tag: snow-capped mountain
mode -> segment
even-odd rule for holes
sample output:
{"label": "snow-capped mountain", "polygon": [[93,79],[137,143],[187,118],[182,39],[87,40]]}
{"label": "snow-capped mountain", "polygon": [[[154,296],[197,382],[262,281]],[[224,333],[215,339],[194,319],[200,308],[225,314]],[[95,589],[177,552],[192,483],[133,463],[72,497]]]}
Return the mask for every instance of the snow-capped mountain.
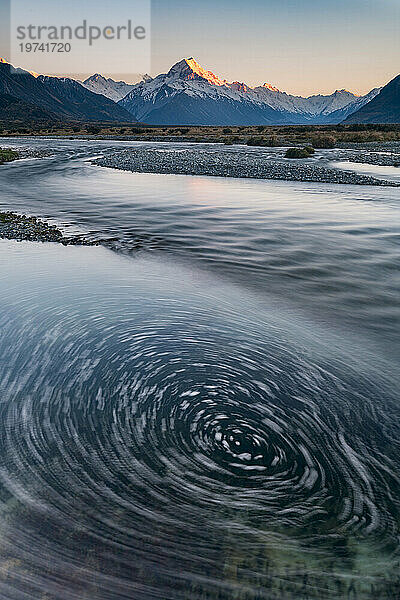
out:
{"label": "snow-capped mountain", "polygon": [[330,113],[329,114],[330,123],[336,123],[341,122],[349,116],[360,109],[371,101],[381,93],[382,87],[378,87],[373,89],[365,95],[356,97],[356,101],[347,105],[342,108]]}
{"label": "snow-capped mountain", "polygon": [[111,78],[106,78],[99,74],[94,74],[81,83],[84,87],[94,93],[101,94],[114,101],[117,102],[126,96],[133,88],[137,83],[148,81],[152,78],[147,74],[138,76],[136,81],[134,81],[131,85],[123,81],[116,81]]}
{"label": "snow-capped mountain", "polygon": [[259,98],[277,110],[306,115],[311,118],[325,116],[345,108],[350,105],[356,104],[362,97],[356,95],[344,89],[335,91],[332,95],[315,95],[308,97],[294,96],[281,91],[276,88],[271,88],[268,83],[263,86],[254,88]]}
{"label": "snow-capped mountain", "polygon": [[234,125],[307,124],[338,123],[351,114],[353,106],[356,111],[378,94],[380,89],[373,90],[365,96],[360,97],[346,90],[338,90],[328,96],[318,95],[305,98],[288,94],[269,84],[253,88],[242,82],[235,81],[231,83],[202,68],[192,57],[176,63],[166,74],[162,74],[149,81],[144,81],[134,86],[119,103],[138,120],[152,124],[179,125]]}
{"label": "snow-capped mountain", "polygon": [[[147,75],[137,84],[128,84],[122,81],[115,81],[96,74],[83,83],[66,77],[50,77],[12,67],[4,59],[0,59],[0,94],[4,95],[4,104],[10,114],[16,113],[10,99],[14,98],[20,108],[23,102],[27,113],[42,119],[49,118],[70,120],[130,122],[137,120],[151,124],[172,125],[245,125],[314,124],[340,123],[375,99],[381,88],[376,88],[366,95],[360,97],[346,90],[338,90],[330,95],[316,95],[305,98],[288,94],[269,84],[252,87],[243,82],[235,81],[231,83],[202,68],[192,57],[176,63],[168,72],[152,79]],[[21,119],[27,118],[21,108]]]}
{"label": "snow-capped mountain", "polygon": [[220,79],[211,72],[203,69],[194,59],[190,58],[182,60],[173,66],[167,74],[162,74],[147,82],[139,83],[118,103],[141,121],[153,124],[179,125],[188,124],[211,125],[234,124],[238,125],[267,124],[286,121],[279,112],[259,101],[255,92],[250,89],[248,93],[241,92],[237,84],[231,84]]}

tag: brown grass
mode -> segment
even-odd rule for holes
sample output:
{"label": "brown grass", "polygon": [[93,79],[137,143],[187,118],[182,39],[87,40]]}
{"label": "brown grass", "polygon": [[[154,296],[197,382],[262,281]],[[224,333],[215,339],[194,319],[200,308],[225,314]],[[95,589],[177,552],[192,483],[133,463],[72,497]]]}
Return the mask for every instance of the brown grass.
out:
{"label": "brown grass", "polygon": [[43,136],[47,135],[66,136],[71,138],[89,135],[97,137],[113,136],[149,140],[156,138],[178,140],[256,145],[271,147],[277,146],[306,145],[321,147],[332,147],[339,143],[348,143],[383,142],[400,141],[400,125],[341,125],[309,126],[305,125],[293,126],[253,126],[207,127],[199,126],[187,127],[148,126],[141,124],[137,126],[130,124],[115,125],[105,124],[83,124],[76,123],[69,125],[44,125],[32,127],[26,126],[0,126],[0,134],[8,136],[23,135]]}

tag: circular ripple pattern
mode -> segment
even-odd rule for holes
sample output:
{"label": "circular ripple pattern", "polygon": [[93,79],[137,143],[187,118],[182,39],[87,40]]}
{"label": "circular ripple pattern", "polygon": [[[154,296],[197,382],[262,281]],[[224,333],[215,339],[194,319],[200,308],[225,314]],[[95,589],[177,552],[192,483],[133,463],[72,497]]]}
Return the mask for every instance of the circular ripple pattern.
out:
{"label": "circular ripple pattern", "polygon": [[[249,546],[264,537],[283,536],[305,543],[319,539],[326,547],[347,535],[366,537],[393,552],[397,548],[398,481],[395,477],[394,424],[388,417],[391,391],[339,363],[329,365],[294,346],[293,341],[263,315],[245,318],[234,305],[215,306],[198,298],[158,298],[121,288],[117,295],[81,294],[78,305],[66,292],[64,301],[48,299],[38,313],[26,298],[16,304],[16,318],[1,322],[5,342],[1,346],[1,472],[3,506],[11,507],[13,498],[21,508],[12,525],[13,543],[37,571],[50,552],[55,565],[75,571],[81,559],[76,549],[96,557],[90,569],[103,572],[102,563],[107,562],[111,577],[136,583],[136,597],[154,597],[164,577],[194,581],[206,577],[220,585],[225,578],[219,570],[226,545],[248,536]],[[114,583],[103,581],[100,598],[119,597]]]}

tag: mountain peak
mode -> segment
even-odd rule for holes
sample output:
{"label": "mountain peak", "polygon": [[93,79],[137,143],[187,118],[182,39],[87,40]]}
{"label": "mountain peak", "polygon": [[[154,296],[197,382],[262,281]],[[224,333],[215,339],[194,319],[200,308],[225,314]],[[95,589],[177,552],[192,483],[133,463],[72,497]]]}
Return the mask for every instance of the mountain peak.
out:
{"label": "mountain peak", "polygon": [[92,82],[101,81],[105,81],[105,79],[101,74],[97,73],[95,73],[89,77],[83,82],[84,84]]}
{"label": "mountain peak", "polygon": [[268,83],[264,83],[262,86],[262,87],[274,92],[278,92],[281,91],[277,88]]}
{"label": "mountain peak", "polygon": [[338,90],[335,90],[334,94],[337,95],[350,95],[356,97],[361,97],[361,96],[354,93],[344,88],[342,89]]}
{"label": "mountain peak", "polygon": [[127,83],[124,81],[116,81],[109,77],[108,78],[98,73],[95,73],[89,77],[84,81],[79,83],[90,91],[104,96],[116,102],[118,102],[124,98],[133,89],[135,85],[149,81],[152,78],[148,75],[137,75],[135,79],[131,78],[132,83]]}
{"label": "mountain peak", "polygon": [[242,92],[247,93],[250,88],[243,82],[235,81],[230,84],[231,89],[233,89],[239,92]]}
{"label": "mountain peak", "polygon": [[170,75],[175,75],[182,79],[186,79],[188,80],[201,78],[213,85],[220,86],[226,85],[226,81],[219,79],[215,74],[210,71],[206,71],[192,56],[181,60],[172,67],[169,72]]}

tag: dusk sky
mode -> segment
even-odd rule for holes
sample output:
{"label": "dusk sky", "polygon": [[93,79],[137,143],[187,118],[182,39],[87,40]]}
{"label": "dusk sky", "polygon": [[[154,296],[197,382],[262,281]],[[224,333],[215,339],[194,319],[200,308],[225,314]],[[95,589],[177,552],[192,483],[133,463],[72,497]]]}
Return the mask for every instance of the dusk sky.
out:
{"label": "dusk sky", "polygon": [[[330,93],[336,89],[346,88],[357,93],[364,93],[375,87],[386,83],[400,72],[400,0],[251,0],[246,3],[241,0],[202,0],[195,2],[188,0],[152,0],[152,75],[167,71],[170,66],[182,58],[192,56],[204,67],[229,80],[240,80],[252,85],[268,82],[287,92],[303,95],[315,93]],[[7,25],[5,0],[0,0],[1,11],[0,56],[7,56]],[[88,9],[97,2],[90,0],[85,2]],[[113,12],[118,5],[118,0],[112,3]],[[27,63],[19,66],[30,68],[28,55]],[[97,70],[103,72],[100,63]]]}

